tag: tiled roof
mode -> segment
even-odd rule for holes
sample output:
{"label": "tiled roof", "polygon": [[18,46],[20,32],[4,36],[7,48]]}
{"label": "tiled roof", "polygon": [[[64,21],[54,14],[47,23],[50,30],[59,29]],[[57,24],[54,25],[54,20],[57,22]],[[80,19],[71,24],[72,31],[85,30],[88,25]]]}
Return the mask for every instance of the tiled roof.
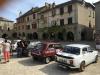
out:
{"label": "tiled roof", "polygon": [[13,22],[13,21],[7,19],[2,17],[0,17],[0,21],[2,21]]}
{"label": "tiled roof", "polygon": [[[53,8],[51,8],[41,12],[41,13],[52,10],[52,9],[62,7],[60,6],[70,5],[76,3],[84,4],[82,3],[84,2],[77,0],[72,0],[74,1],[70,1],[57,5]],[[85,2],[85,6],[87,7],[91,7],[94,11],[95,8],[94,5],[90,4],[92,3]]]}
{"label": "tiled roof", "polygon": [[[72,4],[77,3],[83,4],[84,3],[80,0],[74,0],[70,1],[57,5],[56,4],[54,8],[50,8],[40,11],[41,9],[45,8],[45,6],[38,8],[38,7],[35,9],[33,8],[28,11],[24,14],[17,18],[18,19],[31,14],[37,12],[41,13],[49,11],[55,8],[59,8],[59,7]],[[85,2],[85,6],[87,7],[91,7],[91,8],[95,9],[95,8],[91,3]]]}
{"label": "tiled roof", "polygon": [[17,19],[27,16],[31,14],[39,11],[43,8],[44,8],[44,6],[39,8],[37,7],[38,8],[33,8],[28,11],[19,17]]}
{"label": "tiled roof", "polygon": [[55,7],[65,6],[63,5],[68,5],[72,4],[77,3],[83,4],[85,2],[85,6],[92,7],[94,10],[95,8],[92,4],[85,1],[78,0],[71,0],[73,1],[69,1],[58,5]]}

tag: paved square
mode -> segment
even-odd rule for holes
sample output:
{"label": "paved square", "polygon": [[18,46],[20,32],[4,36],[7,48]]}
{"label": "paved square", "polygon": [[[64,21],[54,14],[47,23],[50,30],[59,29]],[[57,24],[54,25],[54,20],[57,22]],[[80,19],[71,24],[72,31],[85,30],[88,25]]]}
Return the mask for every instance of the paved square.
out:
{"label": "paved square", "polygon": [[33,61],[31,57],[27,57],[29,58],[12,58],[9,63],[5,64],[0,64],[0,75],[100,75],[100,57],[98,63],[94,64],[96,63],[91,64],[88,66],[86,68],[84,72],[79,72],[76,70],[65,69],[60,67],[58,67],[57,63],[54,62],[54,61],[48,64],[45,64],[39,61]]}

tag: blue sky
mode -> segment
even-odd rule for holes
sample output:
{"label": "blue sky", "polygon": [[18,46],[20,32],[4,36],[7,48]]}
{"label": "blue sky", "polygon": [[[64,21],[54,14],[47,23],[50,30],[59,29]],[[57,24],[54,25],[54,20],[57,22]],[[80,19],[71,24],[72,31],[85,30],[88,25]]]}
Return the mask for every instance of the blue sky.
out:
{"label": "blue sky", "polygon": [[[56,2],[54,3],[59,4],[67,1],[69,0],[11,0],[13,1],[9,3],[1,10],[0,11],[0,17],[2,17],[15,21],[18,16],[19,16],[19,12],[21,11],[23,13],[27,12],[29,10],[33,7],[39,6],[39,7],[44,5],[45,3],[46,2],[51,3]],[[94,0],[96,1],[92,0],[85,0],[88,2],[93,3],[98,1],[100,0]]]}

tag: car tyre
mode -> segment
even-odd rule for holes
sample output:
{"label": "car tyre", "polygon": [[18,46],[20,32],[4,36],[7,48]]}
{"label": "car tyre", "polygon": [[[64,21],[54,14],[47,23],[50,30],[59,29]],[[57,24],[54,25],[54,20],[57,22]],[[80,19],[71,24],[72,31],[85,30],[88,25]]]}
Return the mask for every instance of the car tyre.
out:
{"label": "car tyre", "polygon": [[94,63],[97,63],[98,61],[98,56],[96,56],[95,59]]}
{"label": "car tyre", "polygon": [[50,57],[46,57],[44,61],[45,61],[45,62],[47,65],[50,61]]}
{"label": "car tyre", "polygon": [[85,62],[82,62],[80,65],[79,71],[82,72],[85,70]]}

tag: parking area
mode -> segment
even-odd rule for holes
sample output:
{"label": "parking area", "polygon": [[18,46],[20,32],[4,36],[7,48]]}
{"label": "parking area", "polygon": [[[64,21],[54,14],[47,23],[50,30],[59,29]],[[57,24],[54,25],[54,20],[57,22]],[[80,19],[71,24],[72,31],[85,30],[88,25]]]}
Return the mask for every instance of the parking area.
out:
{"label": "parking area", "polygon": [[98,63],[94,64],[96,63],[91,64],[88,66],[86,68],[84,72],[79,72],[76,70],[67,69],[59,67],[56,62],[53,62],[55,61],[48,63],[50,64],[44,64],[43,62],[37,61],[33,61],[31,57],[25,58],[17,58],[15,57],[11,59],[9,63],[5,64],[0,64],[0,75],[100,75],[100,57]]}
{"label": "parking area", "polygon": [[[16,55],[12,57],[9,63],[5,64],[0,64],[0,75],[100,75],[100,56],[99,59],[98,63],[94,64],[96,63],[91,64],[88,66],[86,68],[84,72],[78,72],[78,70],[74,69],[73,70],[71,69],[63,68],[59,67],[57,63],[53,61],[48,64],[44,64],[43,62],[39,61],[34,61],[33,62],[32,57],[18,58],[16,56]],[[76,42],[74,43],[88,44],[94,47],[95,47],[95,43],[93,42]],[[71,42],[67,43],[69,42],[65,43],[66,42],[60,42],[64,45],[72,43]]]}

